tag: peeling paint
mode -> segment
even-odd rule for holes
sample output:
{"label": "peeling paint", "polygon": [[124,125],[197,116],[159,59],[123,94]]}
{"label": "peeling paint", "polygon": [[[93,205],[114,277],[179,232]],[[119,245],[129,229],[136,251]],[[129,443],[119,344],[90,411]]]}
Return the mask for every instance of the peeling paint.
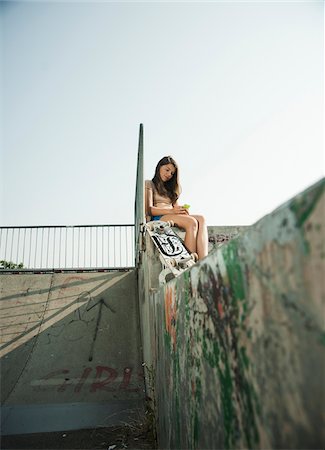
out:
{"label": "peeling paint", "polygon": [[166,331],[170,337],[173,349],[175,350],[176,344],[176,327],[177,313],[175,301],[175,296],[173,291],[171,287],[167,287],[165,293],[165,317]]}
{"label": "peeling paint", "polygon": [[323,402],[319,401],[325,394],[323,385],[325,353],[324,311],[325,307],[324,264],[325,247],[324,224],[324,179],[315,185],[259,221],[216,248],[209,256],[160,290],[155,297],[155,340],[158,344],[151,356],[157,375],[155,389],[158,405],[158,435],[160,448],[198,449],[283,448],[289,449],[324,448],[325,439]]}

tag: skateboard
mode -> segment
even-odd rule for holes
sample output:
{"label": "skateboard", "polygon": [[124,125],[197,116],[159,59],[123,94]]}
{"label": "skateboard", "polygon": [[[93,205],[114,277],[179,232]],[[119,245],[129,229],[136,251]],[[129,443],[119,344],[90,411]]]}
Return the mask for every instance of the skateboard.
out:
{"label": "skateboard", "polygon": [[167,281],[163,277],[171,272],[175,277],[181,274],[185,270],[194,265],[198,258],[197,253],[190,253],[179,236],[174,231],[172,228],[175,224],[171,221],[166,222],[160,221],[151,221],[146,224],[147,231],[159,252],[160,259],[164,266],[166,267],[167,271],[161,273],[160,280],[162,282]]}

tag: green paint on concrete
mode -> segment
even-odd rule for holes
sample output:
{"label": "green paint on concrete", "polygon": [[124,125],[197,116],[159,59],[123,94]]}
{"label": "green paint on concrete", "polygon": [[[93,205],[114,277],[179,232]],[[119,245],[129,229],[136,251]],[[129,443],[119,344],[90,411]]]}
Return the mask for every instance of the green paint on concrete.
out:
{"label": "green paint on concrete", "polygon": [[247,444],[249,448],[254,448],[259,441],[259,436],[256,424],[255,412],[254,408],[253,399],[255,404],[257,401],[257,397],[247,380],[244,380],[242,387],[242,398],[244,402],[244,412],[243,416],[244,420],[244,432]]}
{"label": "green paint on concrete", "polygon": [[176,448],[181,448],[181,418],[180,405],[178,393],[176,391],[175,400],[175,407],[176,421],[173,427],[173,428],[175,431],[175,438]]}
{"label": "green paint on concrete", "polygon": [[196,386],[195,395],[197,403],[199,403],[201,402],[202,394],[202,386],[201,379],[197,377],[196,380]]}
{"label": "green paint on concrete", "polygon": [[325,179],[322,179],[317,185],[307,190],[300,195],[295,198],[291,201],[289,206],[290,210],[294,213],[297,219],[297,226],[300,227],[303,225],[313,211],[325,189]]}
{"label": "green paint on concrete", "polygon": [[227,272],[229,279],[230,284],[233,294],[233,301],[236,302],[236,299],[243,300],[245,297],[245,288],[244,279],[241,266],[239,263],[240,260],[238,256],[238,240],[234,239],[222,248],[222,252],[225,262],[227,268]]}
{"label": "green paint on concrete", "polygon": [[250,328],[246,330],[246,336],[250,339],[251,339],[253,335],[253,331],[252,328]]}
{"label": "green paint on concrete", "polygon": [[[279,302],[279,293],[285,292],[288,297],[293,288],[297,289],[296,305],[306,305],[311,314],[319,314],[319,301],[313,297],[320,292],[309,287],[321,282],[318,270],[305,272],[306,263],[319,264],[321,251],[319,216],[320,196],[324,186],[323,182],[313,187],[319,195],[308,191],[285,205],[278,217],[266,217],[258,226],[258,239],[262,241],[255,243],[256,233],[237,238],[222,246],[213,254],[173,282],[173,287],[177,300],[177,319],[174,330],[177,338],[175,347],[173,334],[166,333],[157,352],[157,367],[165,377],[165,385],[155,387],[162,409],[160,434],[165,448],[180,448],[197,449],[206,442],[213,448],[232,449],[247,448],[252,449],[265,448],[286,448],[287,443],[296,448],[318,448],[313,443],[321,442],[316,433],[321,433],[320,408],[316,400],[321,392],[319,370],[312,383],[308,383],[310,373],[318,370],[313,364],[322,357],[325,344],[325,333],[312,329],[304,314],[297,315],[296,320],[290,322],[290,335],[285,325],[288,312],[286,306]],[[297,404],[304,408],[304,430],[295,412]],[[301,241],[308,238],[311,251],[305,259]],[[160,333],[165,334],[163,317],[158,317],[155,322]],[[285,245],[269,245],[278,240],[279,236],[285,235]],[[265,344],[273,339],[282,344],[278,346]],[[273,263],[272,270],[264,272],[264,265]],[[163,309],[165,303],[162,290],[159,299]],[[306,360],[306,369],[299,371],[301,362]],[[283,278],[287,276],[284,269],[288,269],[290,283]],[[257,248],[264,249],[257,259]],[[287,229],[279,233],[279,224]],[[308,275],[308,285],[305,282],[304,274]],[[293,231],[292,223],[298,224]]]}
{"label": "green paint on concrete", "polygon": [[214,355],[216,359],[216,363],[219,364],[220,354],[220,349],[218,343],[215,341],[213,344],[213,349]]}
{"label": "green paint on concrete", "polygon": [[249,360],[246,353],[246,349],[243,347],[241,347],[240,350],[240,356],[242,361],[245,368],[246,369],[250,368],[249,367]]}
{"label": "green paint on concrete", "polygon": [[304,254],[307,255],[309,255],[311,251],[311,246],[309,242],[305,238],[303,241]]}
{"label": "green paint on concrete", "polygon": [[173,358],[173,373],[175,382],[179,383],[180,381],[180,365],[179,356],[177,355],[176,354]]}
{"label": "green paint on concrete", "polygon": [[240,378],[240,382],[236,389],[240,388],[240,393],[241,403],[243,407],[242,409],[243,429],[248,448],[254,448],[259,441],[259,436],[256,424],[256,410],[260,415],[261,410],[256,393],[248,380],[247,371],[249,369],[250,363],[249,359],[246,353],[246,349],[242,346],[240,349],[238,361]]}
{"label": "green paint on concrete", "polygon": [[194,444],[195,448],[197,448],[197,445],[199,437],[199,416],[197,410],[195,411],[194,420],[193,430]]}
{"label": "green paint on concrete", "polygon": [[184,295],[184,299],[185,315],[185,319],[187,323],[188,323],[190,319],[191,309],[189,302],[189,299],[188,290],[185,290]]}
{"label": "green paint on concrete", "polygon": [[164,332],[164,339],[166,348],[169,349],[170,352],[172,348],[171,337],[168,332]]}
{"label": "green paint on concrete", "polygon": [[184,273],[183,271],[183,277],[185,286],[183,287],[187,288],[189,287],[190,281],[190,273],[189,271],[185,271]]}
{"label": "green paint on concrete", "polygon": [[202,388],[202,382],[200,378],[196,376],[195,385],[195,394],[194,415],[193,432],[194,448],[197,448],[197,444],[199,439],[199,430],[200,418],[199,414],[201,414],[201,410]]}
{"label": "green paint on concrete", "polygon": [[325,332],[321,333],[319,341],[321,344],[325,346]]}
{"label": "green paint on concrete", "polygon": [[235,414],[233,406],[232,396],[233,392],[233,386],[230,367],[226,355],[223,355],[225,365],[224,372],[219,365],[218,370],[221,387],[221,398],[223,417],[224,426],[225,432],[225,448],[228,449],[233,448],[235,443],[233,432],[234,432],[234,422]]}
{"label": "green paint on concrete", "polygon": [[208,346],[206,341],[210,339],[206,336],[205,335],[202,341],[202,346],[203,356],[204,358],[212,368],[216,368],[218,366],[220,357],[220,351],[219,346],[217,341],[213,341],[212,347],[212,351],[209,351]]}

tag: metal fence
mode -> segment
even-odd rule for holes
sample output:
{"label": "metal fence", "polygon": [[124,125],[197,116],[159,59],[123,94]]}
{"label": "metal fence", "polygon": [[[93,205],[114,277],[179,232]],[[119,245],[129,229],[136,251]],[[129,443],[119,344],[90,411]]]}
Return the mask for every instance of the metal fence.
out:
{"label": "metal fence", "polygon": [[86,270],[90,269],[133,268],[135,259],[134,250],[134,225],[76,225],[74,226],[46,226],[14,227],[0,227],[0,260],[17,264],[23,263],[23,269],[43,270],[60,269],[81,269]]}

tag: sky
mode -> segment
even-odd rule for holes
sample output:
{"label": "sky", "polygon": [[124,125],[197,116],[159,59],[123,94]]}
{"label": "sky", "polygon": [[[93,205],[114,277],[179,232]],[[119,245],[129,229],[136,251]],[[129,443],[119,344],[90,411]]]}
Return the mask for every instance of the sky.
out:
{"label": "sky", "polygon": [[144,125],[144,170],[146,179],[152,179],[157,162],[164,156],[171,155],[178,161],[182,191],[180,202],[191,204],[191,213],[205,215],[208,225],[250,225],[320,179],[324,174],[324,1],[288,2],[231,2],[127,2],[1,1],[0,6],[1,24],[1,121],[1,197],[0,226],[107,224],[133,223],[139,123]]}

